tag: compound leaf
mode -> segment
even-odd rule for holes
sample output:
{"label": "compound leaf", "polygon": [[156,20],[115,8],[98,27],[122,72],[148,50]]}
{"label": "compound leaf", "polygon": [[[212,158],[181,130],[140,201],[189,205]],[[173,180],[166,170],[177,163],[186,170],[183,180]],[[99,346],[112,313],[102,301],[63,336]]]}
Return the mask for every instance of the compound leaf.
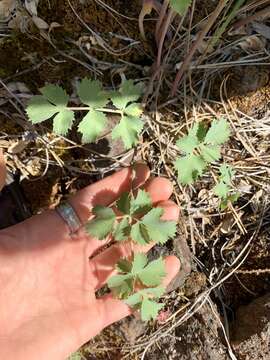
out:
{"label": "compound leaf", "polygon": [[[146,257],[146,262],[143,262],[144,258],[140,258],[139,261],[137,260],[138,265],[137,266],[137,275],[140,280],[144,285],[149,286],[156,286],[161,284],[162,280],[166,275],[164,260],[160,257],[159,259],[154,260],[151,262],[146,266],[147,258]],[[141,267],[141,268],[138,266],[144,266],[146,267]]]}
{"label": "compound leaf", "polygon": [[131,239],[135,242],[141,245],[145,245],[147,244],[151,241],[149,237],[148,233],[145,226],[140,222],[135,223],[137,224],[132,225],[131,231],[130,236],[131,234]]}
{"label": "compound leaf", "polygon": [[111,99],[113,103],[114,106],[122,110],[126,108],[128,104],[132,102],[136,102],[140,97],[142,94],[142,88],[141,84],[134,84],[134,81],[130,80],[124,80],[121,84],[121,85],[118,92],[116,92],[111,95]]}
{"label": "compound leaf", "polygon": [[119,298],[124,299],[131,295],[134,289],[133,288],[133,280],[131,274],[126,274],[128,275],[116,275],[109,278],[108,283],[107,281],[109,287]]}
{"label": "compound leaf", "polygon": [[[131,274],[118,274],[109,278],[108,282],[108,286],[111,288],[115,288],[121,286],[123,282],[124,282],[132,277]],[[120,265],[117,265],[117,269],[118,267]]]}
{"label": "compound leaf", "polygon": [[47,100],[52,103],[59,107],[66,107],[68,103],[69,97],[65,90],[59,86],[57,85],[49,84],[40,89],[40,91]]}
{"label": "compound leaf", "polygon": [[144,298],[141,305],[141,317],[143,321],[148,321],[156,318],[159,312],[163,307],[165,305],[155,302],[155,301]]}
{"label": "compound leaf", "polygon": [[92,213],[96,216],[95,219],[91,220],[87,223],[85,227],[87,232],[92,236],[93,236],[101,240],[103,239],[110,234],[113,230],[114,225],[116,217],[116,216],[113,210],[109,208],[102,206],[97,205],[99,206],[94,207],[92,211]]}
{"label": "compound leaf", "polygon": [[227,184],[226,184],[222,181],[220,182],[215,186],[213,190],[214,192],[218,197],[222,199],[226,199],[228,195],[229,191],[229,188]]}
{"label": "compound leaf", "polygon": [[203,142],[207,133],[207,129],[201,121],[199,124],[198,122],[198,126],[196,134],[198,139],[200,143]]}
{"label": "compound leaf", "polygon": [[125,192],[124,192],[117,201],[116,203],[118,210],[119,210],[124,214],[130,214],[130,205],[131,201],[129,193]]}
{"label": "compound leaf", "polygon": [[152,241],[158,243],[163,244],[169,239],[175,236],[176,230],[176,222],[174,221],[165,221],[161,220],[161,216],[163,215],[164,211],[162,208],[154,208],[148,212],[142,219],[141,222],[147,232],[150,241]]}
{"label": "compound leaf", "polygon": [[54,117],[53,122],[53,130],[56,134],[65,136],[70,128],[71,129],[73,122],[75,118],[74,116],[74,112],[67,109],[63,109]]}
{"label": "compound leaf", "polygon": [[131,199],[130,204],[130,212],[133,216],[134,215],[141,213],[145,213],[152,209],[152,203],[150,195],[145,191],[140,189],[138,192],[136,197]]}
{"label": "compound leaf", "polygon": [[113,234],[116,241],[123,241],[127,240],[130,234],[131,230],[131,226],[127,217],[124,217],[116,226],[114,231]]}
{"label": "compound leaf", "polygon": [[143,293],[149,297],[153,298],[157,299],[155,298],[160,298],[165,292],[165,288],[161,286],[157,286],[159,287],[151,288],[147,288],[142,290]]}
{"label": "compound leaf", "polygon": [[130,148],[137,143],[139,139],[139,135],[143,128],[143,124],[142,120],[136,117],[126,116],[124,115],[121,119],[118,125],[116,125],[112,132],[112,138],[114,139],[121,138],[123,141],[126,149]]}
{"label": "compound leaf", "polygon": [[133,294],[128,297],[125,301],[125,303],[132,307],[142,303],[143,298],[159,299],[164,293],[165,292],[165,288],[161,286],[157,286],[159,287],[151,288],[147,288],[140,290]]}
{"label": "compound leaf", "polygon": [[[125,303],[132,307],[139,308],[141,312],[142,319],[146,321],[156,317],[157,314],[162,305],[155,302],[154,299],[159,299],[166,289],[160,285],[166,274],[164,261],[160,258],[149,263],[146,255],[142,253],[135,253],[132,263],[126,259],[121,259],[117,264],[116,268],[119,273],[108,280],[108,285],[114,294],[116,294],[120,299],[125,299]],[[135,290],[143,284],[148,287],[140,290]],[[152,310],[147,309],[151,304]],[[150,304],[144,301],[148,300],[152,303]]]}
{"label": "compound leaf", "polygon": [[191,4],[191,0],[170,0],[170,5],[174,10],[175,11],[180,15],[184,15],[186,11],[190,5]]}
{"label": "compound leaf", "polygon": [[36,95],[38,96],[33,96],[29,102],[27,108],[26,107],[26,112],[30,121],[34,124],[40,123],[50,118],[58,112],[58,111],[57,107],[53,105],[41,95]]}
{"label": "compound leaf", "polygon": [[135,275],[145,267],[148,261],[147,256],[145,254],[141,253],[136,253],[135,252],[133,261],[132,265],[132,269],[131,272]]}
{"label": "compound leaf", "polygon": [[229,202],[234,202],[238,199],[239,195],[238,193],[231,194],[229,193],[233,191],[232,187],[231,189],[232,183],[231,181],[234,174],[233,168],[232,167],[225,164],[224,164],[220,166],[219,171],[220,171],[219,182],[213,189],[214,193],[222,200],[220,204],[221,211],[222,210],[223,210],[227,207]]}
{"label": "compound leaf", "polygon": [[87,105],[93,109],[98,108],[103,108],[108,102],[109,95],[102,89],[102,84],[97,80],[92,80],[85,78],[79,83],[79,84],[77,89],[79,97],[82,102],[83,103]]}
{"label": "compound leaf", "polygon": [[137,103],[133,103],[129,105],[125,108],[124,112],[126,112],[124,113],[130,116],[136,117],[140,117],[143,111],[140,105],[140,104]]}
{"label": "compound leaf", "polygon": [[187,184],[191,184],[197,179],[198,175],[202,175],[204,169],[206,168],[207,164],[201,156],[195,155],[192,155],[194,154],[183,157],[181,157],[175,161],[175,167],[178,173],[178,178],[179,182],[185,185]]}
{"label": "compound leaf", "polygon": [[98,138],[97,137],[101,135],[105,128],[107,123],[107,119],[104,113],[91,109],[86,115],[80,123],[78,129],[79,132],[82,133],[82,142],[85,143],[89,143],[94,141]]}
{"label": "compound leaf", "polygon": [[231,180],[234,175],[234,171],[232,167],[228,165],[224,164],[222,164],[219,169],[220,173],[220,180],[221,178],[223,182],[229,185],[231,184]]}
{"label": "compound leaf", "polygon": [[[139,279],[145,286],[157,286],[161,284],[162,280],[166,274],[164,261],[160,258],[151,262],[147,263],[148,261],[147,256],[141,253],[135,254],[132,262],[130,262],[126,259],[122,260],[117,265],[117,270],[120,270],[121,273],[114,276],[110,278],[108,284],[110,288],[118,288],[122,286],[124,282],[131,281],[132,287]],[[130,283],[128,283],[128,287],[130,287]]]}
{"label": "compound leaf", "polygon": [[211,125],[210,129],[208,131],[205,138],[205,143],[209,144],[218,145],[225,143],[229,138],[230,134],[230,131],[228,122],[223,118],[219,119],[221,120],[214,120]]}
{"label": "compound leaf", "polygon": [[131,307],[134,307],[142,302],[143,298],[143,294],[142,296],[141,291],[139,291],[129,296],[125,301],[125,303]]}
{"label": "compound leaf", "polygon": [[206,162],[211,163],[216,161],[220,159],[221,155],[220,150],[220,146],[216,145],[201,145],[200,147],[201,153],[203,157]]}
{"label": "compound leaf", "polygon": [[117,264],[116,268],[118,272],[123,273],[127,273],[131,272],[132,267],[132,263],[126,259],[120,259],[117,263]]}
{"label": "compound leaf", "polygon": [[34,96],[30,101],[26,109],[27,114],[30,120],[34,124],[39,123],[50,118],[56,114],[56,115],[53,121],[53,129],[56,134],[61,135],[66,135],[68,131],[71,127],[74,120],[74,115],[73,111],[68,110],[67,106],[69,97],[66,91],[59,86],[50,84],[40,89],[42,95]]}
{"label": "compound leaf", "polygon": [[197,138],[196,134],[193,133],[195,132],[190,131],[189,134],[180,139],[176,142],[176,144],[181,151],[187,154],[192,154],[194,150],[199,144],[198,138]]}

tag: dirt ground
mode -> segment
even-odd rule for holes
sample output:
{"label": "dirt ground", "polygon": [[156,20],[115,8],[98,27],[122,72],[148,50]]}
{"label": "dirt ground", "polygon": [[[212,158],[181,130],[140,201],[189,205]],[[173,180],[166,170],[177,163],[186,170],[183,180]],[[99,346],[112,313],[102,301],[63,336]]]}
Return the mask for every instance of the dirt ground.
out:
{"label": "dirt ground", "polygon": [[[175,253],[189,264],[170,293],[165,296],[166,311],[175,317],[144,324],[137,319],[128,319],[105,330],[81,350],[82,359],[139,359],[147,344],[153,344],[145,355],[147,359],[231,359],[222,329],[224,325],[227,336],[235,322],[235,315],[239,308],[270,292],[269,182],[270,138],[269,121],[270,105],[269,38],[263,39],[264,48],[243,50],[243,46],[235,47],[231,44],[253,34],[249,28],[244,34],[229,35],[226,31],[217,51],[211,54],[195,53],[194,63],[199,67],[192,71],[187,71],[175,100],[169,100],[170,87],[176,74],[175,66],[184,59],[190,47],[188,40],[196,38],[198,29],[202,27],[206,17],[216,8],[217,1],[197,1],[193,9],[192,25],[187,16],[183,22],[183,29],[158,81],[154,82],[145,104],[148,124],[140,144],[130,158],[142,160],[148,164],[153,174],[170,178],[175,186],[173,199],[182,207],[177,240],[168,244],[164,254]],[[50,121],[32,128],[23,111],[28,99],[46,82],[60,84],[72,94],[77,80],[86,76],[99,78],[107,88],[117,86],[123,74],[127,77],[151,83],[157,51],[154,34],[157,14],[146,17],[145,25],[146,41],[142,40],[138,27],[138,18],[141,8],[141,1],[111,0],[103,1],[69,1],[41,0],[38,7],[38,16],[50,25],[49,31],[40,30],[30,22],[23,34],[20,28],[10,31],[9,37],[0,37],[0,146],[5,147],[8,169],[13,174],[20,174],[20,180],[16,181],[16,189],[20,194],[24,210],[18,216],[13,191],[4,200],[10,214],[10,224],[57,204],[69,195],[119,168],[115,159],[125,155],[121,149],[112,154],[113,144],[109,141],[82,147],[76,131],[71,131],[67,140],[53,135]],[[191,187],[184,188],[178,185],[172,170],[174,151],[167,147],[196,120],[208,122],[214,116],[228,117],[233,134],[229,143],[224,147],[222,155],[236,170],[235,187],[240,194],[238,201],[225,211],[219,211],[211,192],[213,180],[208,174]],[[165,48],[169,47],[180,19],[176,18],[165,42]],[[262,1],[262,6],[240,13],[236,20],[252,15],[266,6]],[[18,151],[13,151],[11,146],[23,140],[26,144]],[[100,35],[106,44],[105,48],[96,42],[96,34]],[[184,252],[181,241],[187,244],[189,250]],[[260,22],[270,29],[267,18]],[[228,62],[222,67],[215,69],[215,64]],[[49,152],[44,143],[53,143]],[[1,83],[12,87],[12,92],[7,90]],[[208,301],[200,307],[207,295]],[[239,359],[250,359],[239,355]]]}

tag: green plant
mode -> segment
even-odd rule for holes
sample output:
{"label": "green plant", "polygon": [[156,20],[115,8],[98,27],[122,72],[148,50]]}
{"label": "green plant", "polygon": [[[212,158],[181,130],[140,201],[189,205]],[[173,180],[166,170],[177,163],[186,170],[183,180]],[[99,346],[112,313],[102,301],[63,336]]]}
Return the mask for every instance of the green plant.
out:
{"label": "green plant", "polygon": [[[96,206],[93,210],[95,218],[87,223],[85,227],[87,232],[91,235],[99,239],[103,239],[111,233],[114,240],[120,242],[127,241],[131,241],[136,244],[144,245],[153,242],[163,244],[170,238],[174,237],[176,230],[176,221],[162,221],[163,209],[158,207],[154,208],[149,195],[143,190],[139,190],[136,196],[125,192],[115,204],[116,212],[111,208],[100,206]],[[109,279],[108,286],[117,297],[126,301],[128,305],[140,310],[142,319],[149,320],[156,317],[158,312],[163,306],[156,301],[164,292],[164,288],[161,286],[162,280],[166,274],[164,261],[160,258],[149,263],[146,255],[139,253],[133,253],[132,259],[121,259],[118,263],[116,268],[118,273]]]}
{"label": "green plant", "polygon": [[[192,184],[206,169],[208,165],[220,159],[221,155],[221,145],[223,144],[229,139],[230,133],[229,125],[225,119],[221,118],[222,119],[213,121],[208,131],[202,123],[196,123],[187,135],[177,141],[176,145],[184,155],[178,158],[175,162],[175,167],[178,173],[178,180],[182,185]],[[239,198],[239,194],[235,192],[232,186],[232,179],[234,175],[234,171],[231,166],[224,164],[219,167],[220,176],[217,183],[213,189],[213,192],[219,197],[221,210],[223,210],[227,207],[229,202],[233,203]]]}
{"label": "green plant", "polygon": [[177,141],[176,145],[184,155],[179,158],[175,161],[175,167],[178,173],[178,181],[184,185],[187,184],[191,184],[200,176],[210,163],[212,163],[220,159],[221,155],[221,145],[225,143],[229,139],[230,133],[229,125],[226,120],[222,118],[222,119],[213,121],[209,130],[201,123],[196,123],[187,135]]}
{"label": "green plant", "polygon": [[224,164],[219,167],[220,174],[218,182],[213,189],[214,192],[219,198],[221,200],[220,205],[221,210],[223,210],[228,206],[228,202],[234,202],[238,200],[239,194],[234,192],[234,190],[232,187],[232,179],[234,175],[234,171],[232,167],[228,165]]}
{"label": "green plant", "polygon": [[210,42],[209,47],[215,47],[217,43],[223,34],[226,30],[228,26],[235,17],[236,16],[238,11],[242,5],[247,1],[245,0],[236,0],[236,1],[233,5],[229,4],[229,9],[232,5],[232,8],[230,12],[228,14],[224,15],[224,21],[221,25],[221,26],[217,28],[217,29],[213,35],[212,39]]}
{"label": "green plant", "polygon": [[170,5],[172,9],[180,15],[184,15],[188,8],[191,4],[192,0],[170,0]]}
{"label": "green plant", "polygon": [[81,354],[78,350],[75,354],[74,352],[72,355],[71,354],[67,360],[81,360],[83,359]]}
{"label": "green plant", "polygon": [[81,103],[86,106],[76,107],[68,107],[69,97],[65,90],[57,85],[49,84],[40,89],[41,95],[33,96],[26,109],[29,120],[34,124],[40,123],[53,117],[53,131],[59,135],[66,135],[71,128],[75,119],[75,111],[85,111],[87,112],[79,124],[78,130],[82,135],[82,142],[87,143],[95,141],[103,134],[107,127],[108,120],[105,114],[110,113],[118,114],[120,117],[120,122],[112,129],[112,139],[122,138],[126,149],[130,148],[138,142],[139,136],[143,128],[143,122],[140,117],[142,113],[142,110],[138,100],[142,94],[142,88],[141,84],[135,84],[130,80],[123,80],[118,91],[105,91],[99,81],[85,78],[79,84],[77,88],[78,95]]}

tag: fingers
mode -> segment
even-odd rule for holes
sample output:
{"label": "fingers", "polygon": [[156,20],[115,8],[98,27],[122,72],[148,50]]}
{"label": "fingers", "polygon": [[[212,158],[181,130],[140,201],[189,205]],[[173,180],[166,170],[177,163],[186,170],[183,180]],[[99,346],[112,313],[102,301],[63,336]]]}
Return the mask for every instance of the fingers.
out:
{"label": "fingers", "polygon": [[6,176],[6,169],[4,157],[3,152],[3,151],[0,147],[0,191],[1,191],[5,184]]}
{"label": "fingers", "polygon": [[[103,297],[98,300],[98,305],[100,317],[102,320],[99,331],[113,323],[120,320],[125,317],[131,314],[132,310],[122,301],[113,298],[111,294]],[[168,256],[165,260],[165,266],[167,275],[162,284],[166,287],[173,279],[179,271],[180,267],[180,263],[179,259],[174,256]]]}
{"label": "fingers", "polygon": [[167,179],[166,178],[156,177],[157,178],[152,178],[147,181],[143,188],[148,192],[154,204],[158,203],[162,201],[168,200],[172,194],[173,190],[173,186],[171,182]]}
{"label": "fingers", "polygon": [[[96,289],[102,288],[107,281],[109,277],[113,274],[114,270],[116,264],[120,258],[130,257],[133,251],[136,252],[146,252],[150,250],[154,245],[154,243],[144,246],[136,245],[130,242],[126,242],[122,244],[117,244],[113,245],[92,259],[89,264],[90,268],[91,278],[91,285]],[[163,220],[178,220],[179,213],[179,209],[177,205],[173,202],[167,199],[158,205],[164,209]]]}
{"label": "fingers", "polygon": [[[168,200],[172,193],[173,189],[173,187],[170,181],[164,178],[151,178],[145,183],[143,187],[149,194],[153,203],[156,204],[166,200]],[[111,237],[107,239],[102,241],[96,239],[92,239],[89,243],[88,252],[89,256],[91,256],[105,245],[111,241]],[[175,218],[178,218],[178,214],[179,212],[177,207],[176,209],[177,215],[175,215]]]}
{"label": "fingers", "polygon": [[97,304],[98,312],[97,316],[99,316],[100,322],[98,332],[102,330],[106,327],[132,314],[132,309],[126,304],[122,301],[114,298],[112,294],[108,294],[97,300]]}
{"label": "fingers", "polygon": [[149,168],[143,164],[138,164],[134,166],[135,175],[134,173],[135,178],[132,181],[133,173],[132,168],[126,168],[109,176],[102,180],[91,185],[80,191],[69,200],[71,204],[74,208],[83,224],[89,219],[91,208],[96,205],[102,205],[106,206],[112,203],[124,192],[130,190],[131,184],[135,188],[144,184],[147,179],[149,178],[150,172]]}
{"label": "fingers", "polygon": [[166,288],[175,277],[178,273],[181,265],[179,259],[175,256],[169,256],[165,258],[165,262],[166,276],[163,281],[162,285]]}

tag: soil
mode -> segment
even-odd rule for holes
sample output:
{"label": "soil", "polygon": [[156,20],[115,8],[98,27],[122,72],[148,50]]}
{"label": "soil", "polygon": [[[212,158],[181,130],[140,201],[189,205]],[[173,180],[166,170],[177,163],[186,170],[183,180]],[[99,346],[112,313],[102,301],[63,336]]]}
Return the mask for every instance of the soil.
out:
{"label": "soil", "polygon": [[262,360],[270,358],[270,314],[269,310],[270,306],[270,295],[269,293],[264,296],[258,298],[246,306],[241,306],[236,313],[237,321],[233,330],[233,345],[239,355],[240,360],[249,358],[251,360],[260,359]]}
{"label": "soil", "polygon": [[[141,7],[141,1],[107,0],[105,9],[94,1],[72,1],[73,11],[67,1],[43,0],[39,2],[38,15],[49,24],[57,23],[61,26],[51,29],[52,44],[32,25],[25,35],[18,31],[13,31],[10,37],[0,41],[0,77],[5,84],[17,82],[24,83],[31,93],[36,93],[46,82],[61,84],[72,95],[76,79],[96,76],[89,69],[90,65],[101,71],[100,78],[105,86],[114,86],[119,83],[121,73],[128,78],[149,78],[149,71],[157,54],[154,40],[155,22],[149,17],[145,22],[146,42],[142,41],[138,29],[138,17]],[[10,173],[16,180],[0,195],[0,206],[5,208],[5,219],[0,218],[0,228],[16,223],[49,207],[53,207],[65,198],[79,189],[100,179],[114,169],[112,159],[123,152],[121,145],[113,146],[109,137],[89,146],[77,147],[62,139],[57,139],[57,146],[49,156],[50,164],[46,170],[46,149],[38,137],[29,140],[25,149],[13,156],[8,150],[7,161]],[[235,350],[241,360],[252,359],[246,355],[251,350],[247,343],[241,344],[236,334],[240,327],[247,326],[244,321],[239,320],[239,308],[255,301],[255,312],[257,307],[255,299],[270,292],[270,243],[268,226],[269,222],[266,214],[259,232],[252,243],[250,251],[244,264],[211,297],[213,308],[205,305],[190,319],[174,329],[168,337],[161,338],[146,355],[146,359],[179,359],[226,360],[230,358],[221,327],[222,320],[227,319],[233,328]],[[208,244],[196,243],[196,257],[191,254],[192,242],[186,242],[187,236],[181,233],[174,243],[167,246],[165,253],[176,253],[182,261],[183,266],[166,296],[166,310],[172,313],[192,302],[209,286],[209,269],[224,267],[224,259],[221,255],[223,246],[231,242],[235,248],[224,252],[227,262],[233,261],[238,250],[242,249],[252,234],[251,230],[232,241],[233,237],[237,231],[235,224],[231,232],[225,234],[220,231],[213,237],[213,230],[226,220],[224,214],[206,225],[202,232],[209,240]],[[220,101],[220,84],[226,78],[226,100],[233,108],[259,121],[270,111],[270,87],[269,66],[242,66],[219,73],[208,95],[212,99]],[[138,352],[129,350],[143,339],[147,339],[164,323],[154,322],[147,325],[135,317],[123,321],[108,328],[83,348],[85,359],[138,359]],[[4,111],[0,111],[0,145],[7,150],[17,141],[25,137],[31,130],[23,115],[17,112],[11,102],[12,98],[5,90],[0,89],[0,103],[5,98]],[[147,134],[144,140],[147,148],[153,152],[153,158],[145,156],[146,149],[141,150],[139,155],[132,152],[127,159],[126,165],[135,158],[147,158],[150,168],[156,169],[155,162],[159,162],[160,154],[157,147],[149,148]],[[194,11],[194,19],[198,22],[215,8],[216,2],[200,1],[201,8]],[[248,204],[242,220],[254,219],[254,225],[259,221],[261,208],[255,210]],[[46,122],[36,130],[49,141],[55,140],[50,123]],[[88,27],[102,36],[112,51],[107,51],[94,42]],[[183,110],[172,107],[164,115],[168,122],[173,122]],[[240,149],[235,156],[235,162],[245,159],[245,149]],[[71,131],[69,139],[77,143],[80,139]],[[186,110],[188,117],[192,113],[193,99]],[[189,197],[198,196],[200,184]],[[251,342],[259,347],[260,339],[252,338]],[[245,203],[240,201],[236,207],[237,212]],[[184,213],[183,218],[189,226],[190,219]],[[220,315],[221,322],[213,314],[213,309]],[[108,7],[125,16],[114,15]],[[213,246],[215,238],[217,243],[213,258]],[[78,44],[84,49],[86,56],[78,49]],[[164,174],[164,168],[160,167],[157,172]],[[194,216],[194,224],[202,223]],[[214,217],[215,210],[210,210],[209,215]],[[22,206],[18,210],[18,198]],[[239,141],[233,138],[232,145]],[[1,145],[2,137],[6,143]],[[98,159],[97,154],[104,156]],[[263,360],[268,358],[257,356]],[[90,61],[95,58],[96,63]],[[224,307],[228,309],[225,314]]]}

